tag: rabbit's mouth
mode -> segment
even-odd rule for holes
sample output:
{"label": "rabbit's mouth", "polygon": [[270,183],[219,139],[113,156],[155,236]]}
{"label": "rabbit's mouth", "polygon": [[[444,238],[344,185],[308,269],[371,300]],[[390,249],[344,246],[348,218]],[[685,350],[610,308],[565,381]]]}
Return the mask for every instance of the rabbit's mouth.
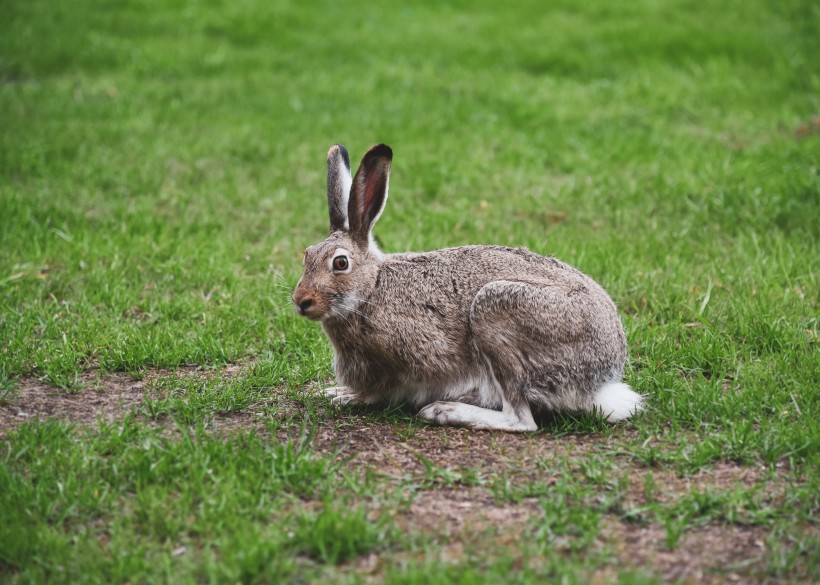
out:
{"label": "rabbit's mouth", "polygon": [[303,310],[297,307],[297,311],[299,315],[307,318],[313,321],[321,321],[324,315],[320,315],[310,310]]}
{"label": "rabbit's mouth", "polygon": [[307,318],[313,321],[319,321],[326,315],[326,311],[324,311],[314,303],[303,302],[295,305],[296,311],[299,315]]}

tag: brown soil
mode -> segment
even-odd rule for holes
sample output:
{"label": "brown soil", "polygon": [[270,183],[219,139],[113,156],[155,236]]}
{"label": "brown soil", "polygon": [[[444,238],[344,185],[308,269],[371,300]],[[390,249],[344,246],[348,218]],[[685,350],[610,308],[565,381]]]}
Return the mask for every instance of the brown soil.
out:
{"label": "brown soil", "polygon": [[34,379],[25,379],[19,382],[13,398],[0,402],[0,437],[25,422],[38,419],[55,418],[82,425],[93,425],[100,419],[110,422],[121,417],[138,406],[144,397],[145,380],[139,381],[123,374],[97,375],[89,373],[84,376],[85,389],[76,393],[70,393]]}
{"label": "brown soil", "polygon": [[663,575],[665,581],[696,584],[733,582],[742,583],[759,582],[748,574],[764,564],[766,529],[761,527],[737,525],[732,526],[709,525],[688,530],[682,537],[675,550],[671,551],[666,547],[664,528],[656,525],[638,526],[612,521],[607,528],[609,541],[616,544],[619,558],[630,559],[632,564],[639,567],[650,567],[656,573]]}
{"label": "brown soil", "polygon": [[[319,424],[311,445],[321,453],[335,454],[348,469],[375,471],[389,482],[413,479],[422,482],[432,467],[457,472],[468,470],[480,478],[505,476],[515,484],[534,482],[551,485],[562,461],[579,462],[635,438],[634,431],[625,429],[608,437],[582,436],[519,435],[451,428],[427,427],[409,430],[392,424],[369,422],[354,411],[340,411],[327,407],[327,422]],[[622,568],[648,569],[666,582],[695,583],[750,583],[777,582],[754,577],[763,562],[766,528],[739,525],[725,526],[712,524],[687,530],[674,551],[667,550],[665,528],[656,524],[630,524],[608,515],[596,546],[615,550]],[[390,511],[401,528],[434,534],[441,545],[441,560],[460,560],[465,546],[479,535],[490,533],[496,546],[512,547],[539,514],[538,499],[527,498],[515,503],[495,499],[486,485],[463,485],[457,481],[448,486],[434,480],[403,509]],[[122,374],[86,373],[84,390],[70,394],[33,379],[20,380],[15,396],[0,403],[0,439],[23,422],[51,417],[83,425],[95,425],[99,420],[114,421],[128,413],[145,416],[140,407],[152,378],[187,375],[214,376],[213,372],[188,369],[174,372],[152,371],[141,381]],[[702,472],[682,478],[668,469],[652,469],[656,500],[668,501],[692,489],[726,489],[738,484],[746,486],[763,485],[767,493],[776,493],[779,487],[758,468],[719,462]],[[209,426],[214,432],[229,433],[241,428],[266,432],[264,405],[258,404],[240,412],[214,418]],[[647,503],[642,481],[649,471],[623,458],[616,458],[622,468],[611,470],[615,477],[628,474],[631,480],[626,496],[627,503],[637,506]],[[273,389],[269,400],[277,405],[279,414],[298,414],[301,406],[285,396],[284,388]],[[371,575],[383,562],[375,554],[358,560],[354,569]],[[595,574],[591,582],[606,583],[614,579],[618,566]],[[218,373],[233,375],[241,370],[238,365]],[[808,578],[791,582],[811,582]]]}

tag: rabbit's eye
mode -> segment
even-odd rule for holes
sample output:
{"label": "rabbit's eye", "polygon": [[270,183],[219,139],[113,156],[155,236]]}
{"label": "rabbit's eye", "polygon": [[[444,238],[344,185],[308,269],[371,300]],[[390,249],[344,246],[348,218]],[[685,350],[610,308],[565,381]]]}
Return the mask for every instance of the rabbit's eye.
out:
{"label": "rabbit's eye", "polygon": [[348,258],[343,255],[341,255],[334,258],[332,264],[334,270],[339,271],[347,271],[350,265]]}

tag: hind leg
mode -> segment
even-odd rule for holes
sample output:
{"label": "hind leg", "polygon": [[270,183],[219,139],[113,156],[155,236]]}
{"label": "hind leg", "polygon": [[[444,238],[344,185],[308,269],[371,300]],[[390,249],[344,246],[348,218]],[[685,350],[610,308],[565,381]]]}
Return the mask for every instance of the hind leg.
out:
{"label": "hind leg", "polygon": [[441,425],[463,426],[475,429],[490,430],[498,430],[510,432],[524,432],[537,430],[529,405],[525,402],[519,404],[515,407],[504,399],[502,411],[493,410],[465,403],[444,401],[435,402],[423,408],[419,413],[421,417]]}
{"label": "hind leg", "polygon": [[503,407],[500,411],[455,401],[443,401],[435,402],[425,407],[419,412],[420,416],[442,425],[463,426],[476,429],[497,430],[512,432],[524,432],[537,430],[530,404],[527,399],[526,394],[520,387],[525,376],[510,375],[513,364],[510,356],[504,354],[511,350],[509,343],[503,336],[504,331],[498,331],[494,321],[497,317],[508,318],[507,308],[491,306],[478,307],[478,316],[475,311],[476,305],[475,301],[471,310],[471,329],[486,372],[486,378],[490,380]]}
{"label": "hind leg", "polygon": [[593,405],[593,393],[613,370],[605,361],[609,359],[602,343],[608,332],[599,330],[607,325],[606,319],[591,320],[585,313],[590,310],[589,299],[567,296],[566,291],[547,282],[493,281],[479,290],[470,308],[470,325],[474,341],[505,394],[505,399],[512,404],[528,403],[532,407],[576,412],[590,410]]}

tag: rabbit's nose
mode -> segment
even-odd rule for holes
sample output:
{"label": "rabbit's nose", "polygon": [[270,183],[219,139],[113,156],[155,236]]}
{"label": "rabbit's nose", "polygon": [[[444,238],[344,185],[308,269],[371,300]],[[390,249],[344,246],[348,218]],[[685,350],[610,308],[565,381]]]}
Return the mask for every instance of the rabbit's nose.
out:
{"label": "rabbit's nose", "polygon": [[309,316],[308,312],[316,307],[316,299],[309,291],[301,290],[297,287],[297,289],[292,296],[292,300],[299,314],[305,316]]}

